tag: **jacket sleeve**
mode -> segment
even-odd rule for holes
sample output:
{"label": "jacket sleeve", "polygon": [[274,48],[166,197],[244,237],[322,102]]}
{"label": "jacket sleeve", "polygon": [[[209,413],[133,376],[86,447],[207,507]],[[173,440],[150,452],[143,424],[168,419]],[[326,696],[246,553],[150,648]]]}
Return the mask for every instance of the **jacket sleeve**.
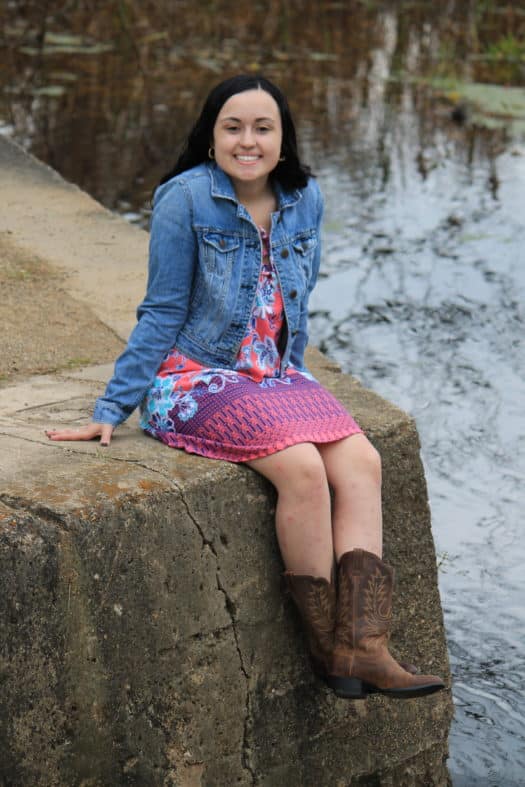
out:
{"label": "jacket sleeve", "polygon": [[116,362],[113,376],[108,384],[104,395],[97,400],[92,419],[99,423],[108,423],[116,426],[125,420],[141,402],[150,386],[165,355],[175,344],[177,336],[186,319],[197,254],[197,243],[192,227],[191,196],[182,182],[171,183],[168,193],[163,189],[155,194],[149,248],[149,263],[147,292],[137,311],[137,323],[130,336],[126,348]]}
{"label": "jacket sleeve", "polygon": [[305,350],[308,343],[308,304],[310,295],[317,281],[320,267],[321,257],[321,229],[324,207],[324,203],[321,191],[314,180],[309,183],[315,183],[315,188],[317,197],[316,224],[317,245],[315,250],[310,279],[308,283],[306,293],[301,304],[301,310],[298,329],[291,348],[290,357],[291,364],[298,370],[305,370],[304,359]]}

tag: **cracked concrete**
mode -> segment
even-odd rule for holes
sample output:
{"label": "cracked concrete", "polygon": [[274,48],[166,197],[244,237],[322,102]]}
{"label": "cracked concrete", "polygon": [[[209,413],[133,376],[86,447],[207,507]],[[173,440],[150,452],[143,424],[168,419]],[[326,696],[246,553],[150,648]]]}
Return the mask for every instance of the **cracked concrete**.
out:
{"label": "cracked concrete", "polygon": [[249,763],[247,748],[247,731],[250,721],[250,710],[249,675],[245,667],[239,642],[235,614],[235,606],[230,598],[226,589],[221,582],[220,568],[218,564],[218,555],[212,540],[207,539],[197,519],[193,514],[184,496],[184,492],[179,485],[174,482],[173,483],[179,493],[185,509],[190,519],[194,524],[197,529],[202,540],[203,549],[208,548],[214,555],[216,562],[216,578],[218,590],[223,594],[225,607],[230,617],[232,629],[239,660],[239,666],[241,671],[244,676],[246,684],[244,727],[241,762],[246,771],[251,775],[253,785],[255,782],[255,774]]}
{"label": "cracked concrete", "polygon": [[[407,787],[440,787],[447,783],[445,761],[452,704],[447,691],[420,701],[397,703],[378,697],[351,703],[338,700],[312,676],[294,609],[279,587],[281,567],[273,527],[275,497],[271,486],[249,469],[173,451],[140,433],[135,416],[118,429],[108,449],[93,443],[50,443],[44,434],[45,427],[84,424],[112,369],[104,353],[97,355],[99,336],[127,337],[145,282],[147,236],[104,210],[89,197],[0,137],[0,239],[8,237],[10,261],[37,259],[39,277],[49,270],[66,298],[80,304],[93,363],[81,368],[67,362],[75,334],[65,326],[54,347],[53,366],[47,373],[28,356],[24,369],[0,381],[0,783],[20,787],[120,787],[224,787],[250,785],[302,787],[403,784]],[[398,578],[392,648],[399,657],[408,657],[426,670],[449,674],[424,476],[414,424],[405,414],[357,384],[317,351],[310,349],[308,362],[317,376],[350,408],[382,455],[384,471],[385,552]],[[39,333],[46,315],[34,311],[34,323],[23,326],[28,335]]]}

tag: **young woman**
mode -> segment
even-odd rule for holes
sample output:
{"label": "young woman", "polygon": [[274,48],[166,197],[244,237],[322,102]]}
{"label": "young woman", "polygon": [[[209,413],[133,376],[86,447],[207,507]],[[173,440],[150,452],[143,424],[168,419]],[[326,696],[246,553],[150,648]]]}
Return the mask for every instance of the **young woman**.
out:
{"label": "young woman", "polygon": [[[276,527],[287,583],[304,622],[315,669],[340,696],[355,698],[377,691],[401,698],[428,694],[444,687],[435,676],[417,675],[399,665],[388,652],[387,643],[391,614],[392,570],[382,562],[381,475],[379,455],[344,408],[304,367],[309,295],[316,281],[320,262],[320,232],[323,204],[318,184],[298,158],[294,124],[285,98],[279,89],[263,77],[238,76],[222,82],[211,91],[173,171],[162,180],[154,195],[147,294],[138,310],[138,321],[103,397],[96,402],[93,422],[78,430],[48,430],[50,440],[87,440],[99,437],[102,445],[108,445],[115,427],[141,405],[143,430],[168,445],[209,457],[245,463],[274,483],[278,494]],[[332,580],[334,557],[337,564],[336,584]],[[329,487],[335,492],[332,511]]]}

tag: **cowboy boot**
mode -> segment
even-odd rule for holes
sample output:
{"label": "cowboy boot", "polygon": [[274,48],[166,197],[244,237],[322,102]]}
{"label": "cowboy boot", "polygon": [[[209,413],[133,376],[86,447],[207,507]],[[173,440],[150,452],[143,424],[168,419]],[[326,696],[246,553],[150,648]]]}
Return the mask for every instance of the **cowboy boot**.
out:
{"label": "cowboy boot", "polygon": [[444,683],[439,677],[431,675],[416,675],[407,671],[389,653],[387,645],[391,623],[393,583],[393,570],[375,555],[359,548],[343,554],[338,567],[338,595],[332,664],[327,683],[341,697],[357,699],[364,698],[371,693],[379,693],[401,699],[426,695],[444,688]]}
{"label": "cowboy boot", "polygon": [[300,614],[306,633],[309,651],[314,671],[319,678],[326,679],[332,663],[334,629],[336,616],[336,594],[335,585],[323,578],[296,574],[286,571],[284,576],[287,587]]}
{"label": "cowboy boot", "polygon": [[[326,682],[333,661],[333,642],[336,614],[336,591],[333,583],[323,578],[315,578],[311,576],[294,574],[293,572],[285,572],[283,576],[287,587],[301,616],[307,637],[310,658],[314,672],[317,676]],[[416,667],[409,663],[401,662],[401,666],[410,673],[415,675],[418,671]]]}

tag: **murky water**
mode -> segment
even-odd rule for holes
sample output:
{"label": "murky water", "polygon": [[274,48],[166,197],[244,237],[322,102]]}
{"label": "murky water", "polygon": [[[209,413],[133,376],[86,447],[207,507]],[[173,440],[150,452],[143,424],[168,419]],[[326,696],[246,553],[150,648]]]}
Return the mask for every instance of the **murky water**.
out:
{"label": "murky water", "polygon": [[525,13],[517,4],[447,0],[445,4],[352,2],[335,3],[270,1],[263,10],[254,2],[142,3],[122,0],[95,13],[87,0],[68,12],[69,40],[59,36],[67,22],[58,4],[36,4],[31,12],[15,1],[4,4],[10,12],[2,45],[4,97],[0,101],[0,128],[130,220],[144,221],[150,189],[169,165],[206,91],[224,74],[260,68],[287,90],[297,117],[305,156],[318,175],[327,200],[323,276],[312,298],[311,337],[353,374],[416,417],[427,474],[453,674],[456,715],[452,731],[450,768],[455,787],[512,787],[525,783],[525,734],[523,569],[525,550],[521,536],[522,487],[525,480],[525,368],[523,351],[525,272],[525,98],[514,93],[485,95],[482,111],[465,103],[472,82],[490,80],[517,86],[525,81]]}

